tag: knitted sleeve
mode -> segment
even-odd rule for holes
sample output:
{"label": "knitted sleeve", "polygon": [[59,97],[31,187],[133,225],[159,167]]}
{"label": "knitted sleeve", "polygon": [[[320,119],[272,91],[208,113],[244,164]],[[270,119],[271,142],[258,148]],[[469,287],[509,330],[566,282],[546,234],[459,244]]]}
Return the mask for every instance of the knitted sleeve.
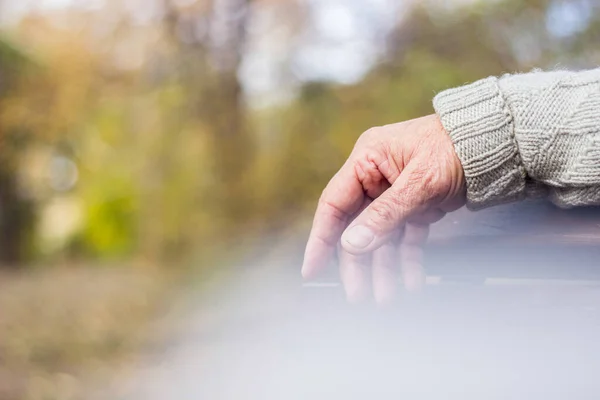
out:
{"label": "knitted sleeve", "polygon": [[452,138],[456,152],[463,166],[467,184],[467,204],[472,210],[531,197],[549,196],[554,203],[563,207],[586,205],[600,205],[600,69],[579,72],[558,71],[530,73],[487,78],[471,84],[439,93],[434,99],[434,107],[444,127]]}

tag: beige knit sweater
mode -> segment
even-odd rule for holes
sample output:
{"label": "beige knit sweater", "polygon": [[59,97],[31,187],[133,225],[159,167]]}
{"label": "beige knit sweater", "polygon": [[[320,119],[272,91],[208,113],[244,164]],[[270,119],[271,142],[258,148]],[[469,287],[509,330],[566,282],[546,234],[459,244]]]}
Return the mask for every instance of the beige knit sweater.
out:
{"label": "beige knit sweater", "polygon": [[441,92],[434,98],[434,107],[454,143],[455,149],[463,165],[467,184],[468,208],[475,209],[531,197],[548,196],[558,206],[600,205],[600,68],[581,72],[556,71],[552,72],[538,72],[487,78],[469,85]]}

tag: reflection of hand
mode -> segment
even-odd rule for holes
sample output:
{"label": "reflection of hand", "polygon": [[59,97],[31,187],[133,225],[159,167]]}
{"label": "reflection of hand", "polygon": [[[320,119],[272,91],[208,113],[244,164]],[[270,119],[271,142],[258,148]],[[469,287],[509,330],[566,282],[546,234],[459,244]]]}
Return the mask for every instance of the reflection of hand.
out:
{"label": "reflection of hand", "polygon": [[463,169],[454,151],[453,143],[435,114],[422,118],[368,130],[360,137],[347,161],[326,187],[320,199],[306,249],[302,272],[305,277],[312,277],[325,266],[338,249],[341,278],[350,301],[359,301],[367,295],[369,288],[368,280],[372,279],[373,294],[378,303],[390,302],[395,293],[397,278],[396,259],[400,260],[400,270],[407,289],[418,289],[424,281],[422,266],[422,246],[426,240],[429,224],[440,220],[445,214],[464,205],[466,188]]}

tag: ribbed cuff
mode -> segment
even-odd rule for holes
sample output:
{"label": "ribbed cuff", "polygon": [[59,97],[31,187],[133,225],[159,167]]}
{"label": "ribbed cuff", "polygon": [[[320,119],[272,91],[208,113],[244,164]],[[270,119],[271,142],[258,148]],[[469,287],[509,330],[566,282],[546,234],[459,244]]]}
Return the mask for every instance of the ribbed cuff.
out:
{"label": "ribbed cuff", "polygon": [[521,161],[514,133],[513,118],[498,85],[498,78],[491,77],[465,86],[440,92],[433,100],[434,107],[444,127],[451,137],[457,154],[463,166],[467,185],[467,206],[471,209],[480,209],[494,205],[524,199],[526,192],[526,171]]}

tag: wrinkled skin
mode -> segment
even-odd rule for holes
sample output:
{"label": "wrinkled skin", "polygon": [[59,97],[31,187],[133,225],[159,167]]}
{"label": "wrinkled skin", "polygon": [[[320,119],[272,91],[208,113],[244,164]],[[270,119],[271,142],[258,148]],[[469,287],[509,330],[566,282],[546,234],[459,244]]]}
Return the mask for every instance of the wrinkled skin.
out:
{"label": "wrinkled skin", "polygon": [[340,274],[349,302],[362,301],[372,293],[377,303],[386,304],[394,300],[399,273],[407,290],[417,290],[423,285],[425,277],[422,265],[422,247],[427,239],[429,225],[439,220],[448,212],[454,211],[465,204],[466,187],[463,170],[450,138],[435,114],[404,122],[371,129],[361,135],[347,161],[327,185],[319,201],[306,249],[302,272],[305,278],[315,277],[337,253],[340,266]]}

